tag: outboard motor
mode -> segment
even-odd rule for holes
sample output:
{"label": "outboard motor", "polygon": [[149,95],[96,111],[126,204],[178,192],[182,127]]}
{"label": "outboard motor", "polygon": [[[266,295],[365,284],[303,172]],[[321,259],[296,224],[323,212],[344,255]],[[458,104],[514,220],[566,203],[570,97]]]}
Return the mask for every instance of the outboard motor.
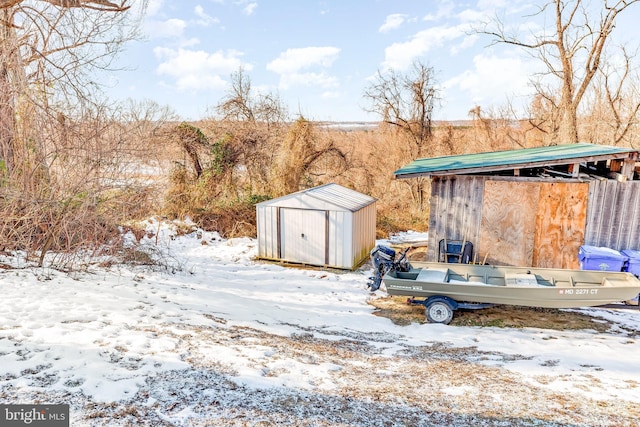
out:
{"label": "outboard motor", "polygon": [[401,254],[397,261],[395,260],[396,254],[395,250],[386,246],[377,245],[370,253],[370,257],[374,267],[374,276],[369,277],[369,281],[367,285],[373,293],[380,288],[384,275],[391,271],[408,271],[412,268],[406,258],[406,254],[410,247],[406,248]]}

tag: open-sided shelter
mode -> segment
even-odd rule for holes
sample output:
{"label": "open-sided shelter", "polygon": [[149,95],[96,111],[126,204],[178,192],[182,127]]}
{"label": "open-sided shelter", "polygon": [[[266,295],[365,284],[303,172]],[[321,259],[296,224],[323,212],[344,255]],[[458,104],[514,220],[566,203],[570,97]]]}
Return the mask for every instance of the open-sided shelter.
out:
{"label": "open-sided shelter", "polygon": [[633,149],[584,143],[483,153],[418,159],[395,172],[395,178],[402,179],[424,176],[431,176],[431,190],[429,232],[427,259],[433,262],[439,258],[439,242],[444,239],[472,242],[474,246],[474,261],[500,265],[526,266],[556,268],[579,268],[578,251],[582,244],[618,249],[640,250],[640,186],[638,162],[639,152]]}
{"label": "open-sided shelter", "polygon": [[376,199],[369,196],[336,184],[331,183],[283,196],[257,204],[256,210],[257,218],[258,258],[346,269],[353,269],[366,259],[375,244],[376,222]]}

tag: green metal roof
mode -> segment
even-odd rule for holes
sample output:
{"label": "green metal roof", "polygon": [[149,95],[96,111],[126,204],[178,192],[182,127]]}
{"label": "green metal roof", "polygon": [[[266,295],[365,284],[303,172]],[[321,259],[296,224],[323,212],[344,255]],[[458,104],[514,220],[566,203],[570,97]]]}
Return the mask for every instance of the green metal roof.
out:
{"label": "green metal roof", "polygon": [[395,178],[409,178],[426,175],[444,175],[487,172],[514,169],[538,167],[588,161],[590,162],[613,159],[628,158],[638,151],[633,149],[585,143],[571,144],[491,152],[418,159],[394,172]]}

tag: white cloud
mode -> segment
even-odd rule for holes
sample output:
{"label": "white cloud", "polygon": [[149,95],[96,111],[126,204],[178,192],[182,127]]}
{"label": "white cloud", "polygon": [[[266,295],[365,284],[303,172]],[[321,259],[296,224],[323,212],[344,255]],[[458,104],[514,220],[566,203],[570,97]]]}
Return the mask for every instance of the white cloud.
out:
{"label": "white cloud", "polygon": [[510,0],[479,0],[477,6],[479,8],[485,10],[507,9],[513,7],[515,7],[518,3],[518,1]]}
{"label": "white cloud", "polygon": [[174,86],[181,91],[208,89],[222,89],[226,87],[225,79],[241,67],[248,71],[252,69],[251,64],[244,64],[241,60],[242,52],[232,50],[210,53],[200,50],[174,49],[159,47],[154,49],[154,53],[161,63],[156,70],[159,75],[169,76],[174,79]]}
{"label": "white cloud", "polygon": [[440,0],[438,3],[438,8],[436,13],[430,13],[426,15],[423,19],[425,21],[439,21],[445,18],[450,16],[456,5],[450,0]]}
{"label": "white cloud", "polygon": [[149,0],[149,1],[146,12],[147,16],[154,16],[158,14],[163,8],[163,1],[165,0]]}
{"label": "white cloud", "polygon": [[471,34],[464,37],[460,43],[451,46],[450,50],[451,56],[455,56],[461,52],[461,51],[469,49],[473,47],[478,40],[480,40],[480,36],[477,34]]}
{"label": "white cloud", "polygon": [[187,48],[195,46],[200,44],[201,42],[199,38],[193,37],[194,38],[184,39],[180,40],[179,46],[182,48]]}
{"label": "white cloud", "polygon": [[415,58],[423,56],[431,50],[435,48],[442,47],[445,43],[464,36],[466,27],[466,26],[441,27],[434,27],[416,33],[409,41],[400,43],[395,43],[385,49],[385,59],[383,63],[383,69],[407,70]]}
{"label": "white cloud", "polygon": [[322,93],[321,96],[324,99],[336,99],[341,97],[343,95],[339,92],[335,91],[326,91]]}
{"label": "white cloud", "polygon": [[283,53],[276,59],[267,64],[267,69],[275,72],[279,74],[295,73],[301,70],[316,66],[320,66],[325,68],[330,67],[338,56],[340,49],[335,47],[309,47],[305,48],[295,48],[289,49]]}
{"label": "white cloud", "polygon": [[457,18],[462,22],[468,22],[474,25],[477,25],[482,22],[488,21],[492,16],[483,11],[468,9],[466,9],[457,14]]}
{"label": "white cloud", "polygon": [[326,88],[333,88],[338,87],[339,83],[337,78],[329,75],[323,72],[319,73],[302,73],[286,74],[281,76],[279,87],[285,90],[295,86],[312,86]]}
{"label": "white cloud", "polygon": [[208,26],[212,24],[216,24],[220,22],[219,19],[212,17],[206,13],[201,5],[197,5],[194,9],[194,13],[200,18],[195,21],[198,25],[203,26]]}
{"label": "white cloud", "polygon": [[187,25],[187,23],[180,19],[173,18],[163,21],[150,20],[145,23],[145,32],[152,38],[173,38],[182,36]]}
{"label": "white cloud", "polygon": [[474,69],[465,72],[443,83],[443,88],[456,88],[467,94],[471,104],[486,106],[506,103],[506,96],[520,96],[531,95],[532,89],[529,84],[529,77],[531,73],[531,65],[517,57],[499,57],[492,54],[488,55],[480,54],[473,58]]}
{"label": "white cloud", "polygon": [[386,33],[392,30],[399,28],[407,19],[408,15],[402,14],[392,14],[387,17],[384,24],[380,27],[378,31],[382,33]]}
{"label": "white cloud", "polygon": [[242,10],[244,14],[248,15],[252,15],[255,11],[258,6],[258,2],[252,2],[249,0],[239,0],[235,3],[243,7]]}
{"label": "white cloud", "polygon": [[[317,86],[325,88],[337,87],[339,84],[337,78],[329,75],[324,70],[329,68],[337,58],[341,49],[334,47],[308,47],[306,48],[293,48],[281,53],[279,57],[267,64],[267,69],[276,73],[280,74],[280,82],[279,86],[283,89],[287,89],[292,86]],[[306,71],[311,69],[315,71]]]}

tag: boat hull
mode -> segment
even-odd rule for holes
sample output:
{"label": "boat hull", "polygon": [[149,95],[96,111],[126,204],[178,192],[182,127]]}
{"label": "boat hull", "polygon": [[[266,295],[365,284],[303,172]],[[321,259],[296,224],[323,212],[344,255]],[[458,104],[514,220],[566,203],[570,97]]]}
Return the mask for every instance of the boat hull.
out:
{"label": "boat hull", "polygon": [[640,280],[630,273],[574,270],[489,266],[457,264],[412,262],[412,269],[408,272],[391,272],[383,278],[387,294],[423,298],[439,295],[447,297],[459,302],[501,304],[549,308],[572,308],[594,306],[629,300],[637,296],[640,291]]}

